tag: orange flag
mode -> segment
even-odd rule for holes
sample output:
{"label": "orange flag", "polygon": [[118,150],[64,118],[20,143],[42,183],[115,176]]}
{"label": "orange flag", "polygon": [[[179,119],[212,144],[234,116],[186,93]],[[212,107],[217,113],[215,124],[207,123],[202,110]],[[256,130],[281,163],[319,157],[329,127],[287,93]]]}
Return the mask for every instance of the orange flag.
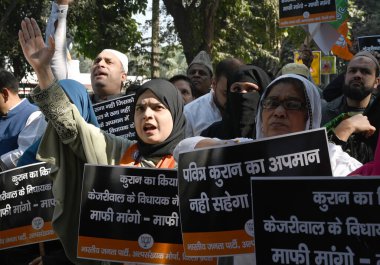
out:
{"label": "orange flag", "polygon": [[332,46],[331,50],[333,54],[343,59],[348,61],[352,59],[353,55],[350,51],[348,47],[352,45],[351,41],[348,38],[348,18],[349,18],[347,9],[348,7],[348,1],[346,0],[338,0],[336,1],[337,7],[337,14],[338,18],[337,21],[328,23],[331,25],[341,34],[337,42]]}
{"label": "orange flag", "polygon": [[348,61],[352,59],[353,55],[350,51],[348,47],[348,45],[352,45],[351,41],[347,38],[348,29],[347,22],[346,20],[338,29],[338,31],[341,35],[338,40],[333,46],[331,50],[333,54],[343,59]]}

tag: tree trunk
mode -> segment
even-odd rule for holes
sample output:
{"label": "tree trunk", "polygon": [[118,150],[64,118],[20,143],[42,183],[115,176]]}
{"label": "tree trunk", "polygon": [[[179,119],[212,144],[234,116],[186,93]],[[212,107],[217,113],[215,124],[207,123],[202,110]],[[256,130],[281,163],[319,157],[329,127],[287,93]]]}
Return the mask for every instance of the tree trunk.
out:
{"label": "tree trunk", "polygon": [[163,0],[164,3],[168,12],[173,18],[175,27],[181,41],[186,59],[188,65],[199,51],[204,50],[210,54],[212,50],[212,43],[214,39],[214,27],[216,11],[218,10],[220,0],[203,0],[199,7],[194,6],[196,1],[192,1],[191,5],[185,8],[182,4],[182,0]]}
{"label": "tree trunk", "polygon": [[[98,18],[97,25],[98,31],[99,33],[104,32],[106,27],[105,25],[107,22],[104,16],[104,4],[103,0],[96,0],[96,4],[98,7]],[[100,43],[102,43],[102,49],[108,48],[107,47],[107,46],[105,38],[103,36],[106,34],[98,34],[97,37],[100,38],[101,38]],[[97,52],[101,52],[101,50]]]}
{"label": "tree trunk", "polygon": [[205,14],[204,19],[204,38],[203,36],[204,42],[203,46],[204,44],[203,50],[204,50],[209,54],[211,54],[212,48],[212,41],[214,40],[215,22],[216,11],[217,11],[220,2],[219,0],[215,0],[213,1],[205,1],[205,5],[204,14]]}
{"label": "tree trunk", "polygon": [[152,3],[152,42],[151,63],[151,78],[158,78],[160,75],[160,71],[159,58],[160,54],[159,37],[160,26],[159,19],[159,0],[153,0]]}

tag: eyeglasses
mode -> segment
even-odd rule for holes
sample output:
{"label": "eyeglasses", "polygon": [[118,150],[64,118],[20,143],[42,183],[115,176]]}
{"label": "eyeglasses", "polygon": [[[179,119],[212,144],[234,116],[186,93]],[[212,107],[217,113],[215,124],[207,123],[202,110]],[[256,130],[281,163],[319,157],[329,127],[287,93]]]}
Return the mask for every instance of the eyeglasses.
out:
{"label": "eyeglasses", "polygon": [[305,109],[305,103],[295,99],[290,99],[280,100],[282,101],[272,98],[267,98],[263,100],[262,101],[262,107],[265,109],[275,109],[279,106],[281,105],[282,106],[287,110],[301,110]]}

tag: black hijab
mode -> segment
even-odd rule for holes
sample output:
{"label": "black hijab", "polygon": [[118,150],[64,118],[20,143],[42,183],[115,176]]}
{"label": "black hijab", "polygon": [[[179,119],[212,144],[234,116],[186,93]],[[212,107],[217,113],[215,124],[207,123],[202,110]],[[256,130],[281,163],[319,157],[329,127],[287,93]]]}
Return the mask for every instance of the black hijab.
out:
{"label": "black hijab", "polygon": [[145,92],[149,89],[153,92],[155,96],[159,99],[161,103],[165,105],[171,113],[173,121],[173,128],[171,133],[167,139],[163,142],[156,144],[148,144],[142,141],[137,134],[137,143],[140,154],[145,158],[153,158],[162,157],[166,155],[171,155],[176,145],[184,138],[185,132],[185,118],[183,114],[183,100],[177,88],[171,83],[163,79],[153,79],[143,84],[137,91],[135,97],[135,102],[137,102],[137,99]]}
{"label": "black hijab", "polygon": [[[227,80],[227,95],[226,108],[221,121],[212,125],[201,134],[202,136],[215,137],[222,139],[232,139],[238,137],[255,138],[255,119],[261,94],[270,82],[271,80],[264,70],[256,66],[250,65],[243,65]],[[256,84],[259,88],[258,92],[243,93],[233,92],[230,91],[230,86],[236,82],[248,82]]]}

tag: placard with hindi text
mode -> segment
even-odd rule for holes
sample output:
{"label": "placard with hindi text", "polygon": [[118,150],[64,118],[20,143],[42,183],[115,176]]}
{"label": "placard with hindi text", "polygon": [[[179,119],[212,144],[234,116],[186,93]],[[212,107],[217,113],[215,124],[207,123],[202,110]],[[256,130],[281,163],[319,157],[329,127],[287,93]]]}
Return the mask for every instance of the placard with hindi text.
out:
{"label": "placard with hindi text", "polygon": [[52,193],[52,181],[49,176],[51,168],[45,163],[37,163],[30,165],[21,167],[6,171],[0,173],[0,249],[10,248],[57,239],[55,232],[53,230],[51,222],[55,204],[55,200]]}
{"label": "placard with hindi text", "polygon": [[133,117],[134,113],[134,94],[130,94],[132,95],[128,95],[114,99],[92,105],[99,124],[100,128],[108,133],[113,134],[117,136],[121,136],[130,140],[134,140],[136,137],[136,133],[134,127]]}
{"label": "placard with hindi text", "polygon": [[352,177],[313,177],[309,176],[297,177],[262,177],[256,176],[251,178],[253,214],[255,235],[256,257],[257,264],[340,264],[344,265],[373,264],[380,264],[380,177],[373,176],[369,177],[362,176]]}
{"label": "placard with hindi text", "polygon": [[183,250],[180,227],[177,171],[172,169],[162,169],[115,166],[100,166],[85,164],[82,194],[80,224],[78,244],[78,257],[87,259],[104,260],[120,262],[134,262],[152,264],[217,264],[212,258],[200,258],[186,257]]}
{"label": "placard with hindi text", "polygon": [[178,172],[181,221],[185,251],[187,256],[227,256],[250,253],[254,252],[254,239],[250,191],[250,177],[255,175],[266,176],[297,175],[313,175],[317,174],[331,176],[331,167],[328,152],[327,140],[325,129],[318,129],[309,131],[244,143],[197,150],[180,154]]}

